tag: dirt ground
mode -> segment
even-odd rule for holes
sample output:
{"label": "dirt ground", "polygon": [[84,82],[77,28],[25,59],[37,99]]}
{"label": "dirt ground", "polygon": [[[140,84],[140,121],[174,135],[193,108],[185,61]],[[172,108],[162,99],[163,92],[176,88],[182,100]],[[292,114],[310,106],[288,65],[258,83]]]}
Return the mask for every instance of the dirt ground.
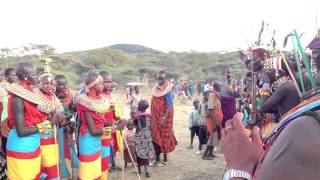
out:
{"label": "dirt ground", "polygon": [[[192,107],[192,100],[188,100],[183,103],[179,97],[175,97],[175,102],[174,109],[175,107],[174,120],[174,133],[178,141],[175,151],[169,154],[169,162],[167,166],[163,167],[149,167],[149,171],[151,176],[152,177],[148,179],[157,180],[166,180],[164,179],[173,180],[221,180],[223,175],[226,164],[222,153],[218,152],[214,153],[218,156],[213,160],[202,160],[200,155],[194,154],[197,150],[198,142],[197,138],[194,139],[194,150],[188,150],[187,147],[190,143],[190,132],[188,128],[188,114]],[[138,179],[138,178],[134,171],[134,168],[130,165],[125,171],[125,180],[134,180]],[[121,97],[122,107],[124,113],[124,117],[128,117],[129,113],[129,106],[124,95],[122,93]],[[109,179],[113,180],[116,179],[120,179],[121,171],[114,171],[109,174]],[[145,99],[150,100],[150,95],[144,97]],[[146,179],[142,173],[142,179]],[[120,163],[117,164],[120,166]]]}

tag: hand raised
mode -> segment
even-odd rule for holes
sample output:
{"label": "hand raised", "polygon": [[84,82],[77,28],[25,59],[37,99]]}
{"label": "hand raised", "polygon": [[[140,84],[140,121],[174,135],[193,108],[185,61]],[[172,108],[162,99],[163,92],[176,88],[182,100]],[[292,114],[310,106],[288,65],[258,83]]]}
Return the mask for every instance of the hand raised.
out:
{"label": "hand raised", "polygon": [[237,113],[232,120],[227,121],[226,126],[222,131],[223,137],[220,143],[220,145],[226,160],[229,168],[247,171],[252,174],[255,166],[258,162],[263,151],[263,147],[259,133],[259,128],[255,127],[252,129],[250,137],[246,136],[245,130],[242,124],[242,113]]}

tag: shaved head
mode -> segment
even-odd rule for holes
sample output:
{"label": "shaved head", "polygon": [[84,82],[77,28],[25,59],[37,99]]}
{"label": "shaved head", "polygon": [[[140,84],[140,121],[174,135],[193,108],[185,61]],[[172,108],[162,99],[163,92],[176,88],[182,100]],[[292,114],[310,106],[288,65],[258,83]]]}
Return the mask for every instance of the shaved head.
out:
{"label": "shaved head", "polygon": [[16,67],[16,74],[19,80],[22,81],[28,81],[28,83],[32,84],[36,84],[36,70],[32,63],[24,62],[20,62],[22,63],[18,63]]}

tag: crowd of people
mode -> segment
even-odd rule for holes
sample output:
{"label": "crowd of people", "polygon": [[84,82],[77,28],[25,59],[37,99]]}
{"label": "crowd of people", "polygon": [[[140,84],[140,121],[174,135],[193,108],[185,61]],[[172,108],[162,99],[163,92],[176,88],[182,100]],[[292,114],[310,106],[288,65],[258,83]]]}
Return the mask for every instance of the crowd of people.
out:
{"label": "crowd of people", "polygon": [[[231,69],[225,70],[225,77],[223,81],[209,82],[200,101],[196,98],[193,102],[193,108],[190,113],[188,123],[191,136],[189,149],[193,149],[193,140],[196,134],[199,140],[199,150],[202,154],[202,159],[211,160],[216,156],[212,153],[215,146],[219,145],[227,163],[224,179],[256,179],[261,180],[280,179],[319,179],[320,175],[316,169],[320,161],[320,157],[317,150],[320,145],[318,139],[320,117],[318,113],[320,100],[319,91],[319,71],[311,72],[306,62],[297,65],[295,58],[289,55],[288,61],[285,57],[279,58],[283,65],[278,69],[274,69],[262,64],[262,61],[254,61],[251,66],[252,70],[247,73],[243,80],[237,81],[233,79]],[[315,57],[316,68],[320,69],[319,62],[319,57]]]}
{"label": "crowd of people", "polygon": [[[174,93],[178,93],[175,86],[168,79],[168,74],[164,71],[159,72],[156,85],[152,91],[152,97],[150,102],[141,96],[138,86],[131,88],[128,98],[130,106],[130,119],[124,119],[121,107],[115,95],[114,83],[110,73],[93,69],[88,72],[80,89],[72,91],[65,76],[59,75],[54,76],[47,71],[38,76],[35,67],[29,63],[18,63],[15,69],[11,68],[6,69],[0,84],[1,140],[0,179],[67,179],[77,175],[79,179],[107,179],[109,170],[117,167],[116,155],[121,154],[124,158],[123,166],[127,167],[130,162],[139,175],[143,172],[146,178],[152,177],[148,169],[149,165],[164,166],[168,165],[168,154],[174,151],[177,144],[173,129],[174,105]],[[197,134],[199,140],[198,151],[203,160],[212,160],[216,157],[214,148],[220,146],[227,163],[224,179],[255,179],[259,180],[276,179],[318,179],[320,175],[317,169],[320,162],[318,151],[320,144],[318,140],[320,117],[318,113],[320,99],[319,90],[320,80],[319,72],[312,76],[306,64],[300,67],[295,60],[282,60],[286,65],[280,69],[262,68],[260,61],[252,62],[251,69],[241,81],[236,81],[233,77],[231,68],[224,70],[225,75],[222,81],[209,81],[199,86],[198,98],[193,98],[192,109],[189,116],[188,125],[190,132],[190,149],[194,149],[194,138]],[[193,95],[193,88],[188,88],[188,94]],[[74,173],[73,169],[79,169],[78,174]]]}
{"label": "crowd of people", "polygon": [[[200,97],[199,101],[196,97],[193,103],[193,108],[189,115],[189,119],[188,123],[191,135],[190,146],[188,146],[188,149],[193,149],[193,140],[196,134],[197,135],[199,144],[197,154],[202,154],[202,159],[207,160],[211,160],[216,157],[213,153],[215,148],[219,146],[219,139],[221,139],[221,128],[227,120],[229,120],[237,110],[236,107],[236,100],[238,92],[237,85],[237,81],[233,79],[232,74],[232,70],[228,68],[225,71],[225,77],[223,81],[208,81],[204,83],[199,84],[198,98]],[[202,148],[205,146],[205,149]]]}
{"label": "crowd of people", "polygon": [[[249,71],[243,81],[243,90],[238,98],[241,105],[237,112],[232,112],[228,118],[224,117],[224,121],[220,143],[221,148],[227,163],[227,169],[224,175],[224,179],[248,179],[267,180],[271,179],[278,180],[288,179],[292,180],[311,179],[319,179],[320,175],[316,169],[320,161],[320,157],[316,150],[320,145],[317,139],[319,136],[319,116],[318,112],[319,108],[319,71],[312,72],[309,65],[313,60],[315,63],[315,69],[320,69],[319,63],[320,57],[314,54],[313,59],[305,57],[294,56],[292,53],[287,56],[282,55],[273,59],[268,56],[268,51],[262,48],[258,48],[249,51],[254,55],[246,57],[254,57],[245,62],[248,66]],[[301,48],[299,53],[304,54],[304,52]]]}
{"label": "crowd of people", "polygon": [[[139,94],[139,88],[135,86],[130,103],[131,107],[130,119],[124,119],[119,102],[114,94],[114,84],[110,73],[93,69],[88,72],[80,89],[74,91],[69,87],[67,79],[63,74],[54,76],[47,71],[38,76],[35,68],[30,62],[17,63],[16,69],[10,68],[5,70],[5,80],[0,80],[1,94],[1,140],[0,163],[1,167],[0,179],[71,179],[76,176],[80,179],[107,179],[109,170],[117,167],[115,158],[118,153],[125,155],[124,167],[130,162],[137,166],[137,173],[141,173],[143,168],[145,177],[151,177],[147,167],[151,164],[164,167],[168,162],[168,153],[174,151],[177,141],[173,133],[173,96],[172,85],[167,79],[167,74],[163,71],[159,73],[158,82],[152,93],[151,102],[141,98]],[[146,112],[150,105],[150,114]],[[78,169],[77,174],[73,169]]]}

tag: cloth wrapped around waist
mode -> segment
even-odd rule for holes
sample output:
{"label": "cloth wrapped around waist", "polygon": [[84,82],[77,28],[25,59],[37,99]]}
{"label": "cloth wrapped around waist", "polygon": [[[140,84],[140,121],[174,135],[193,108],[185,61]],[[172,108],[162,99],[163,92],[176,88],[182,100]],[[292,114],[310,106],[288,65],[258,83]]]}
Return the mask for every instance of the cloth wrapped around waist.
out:
{"label": "cloth wrapped around waist", "polygon": [[[217,125],[214,121],[213,118],[212,120],[208,114],[206,118],[207,126],[207,131],[211,134],[213,134],[217,127]],[[214,115],[215,119],[216,118],[221,124],[223,119],[223,114],[221,109],[217,108],[215,109],[210,110],[208,111],[212,111]]]}

